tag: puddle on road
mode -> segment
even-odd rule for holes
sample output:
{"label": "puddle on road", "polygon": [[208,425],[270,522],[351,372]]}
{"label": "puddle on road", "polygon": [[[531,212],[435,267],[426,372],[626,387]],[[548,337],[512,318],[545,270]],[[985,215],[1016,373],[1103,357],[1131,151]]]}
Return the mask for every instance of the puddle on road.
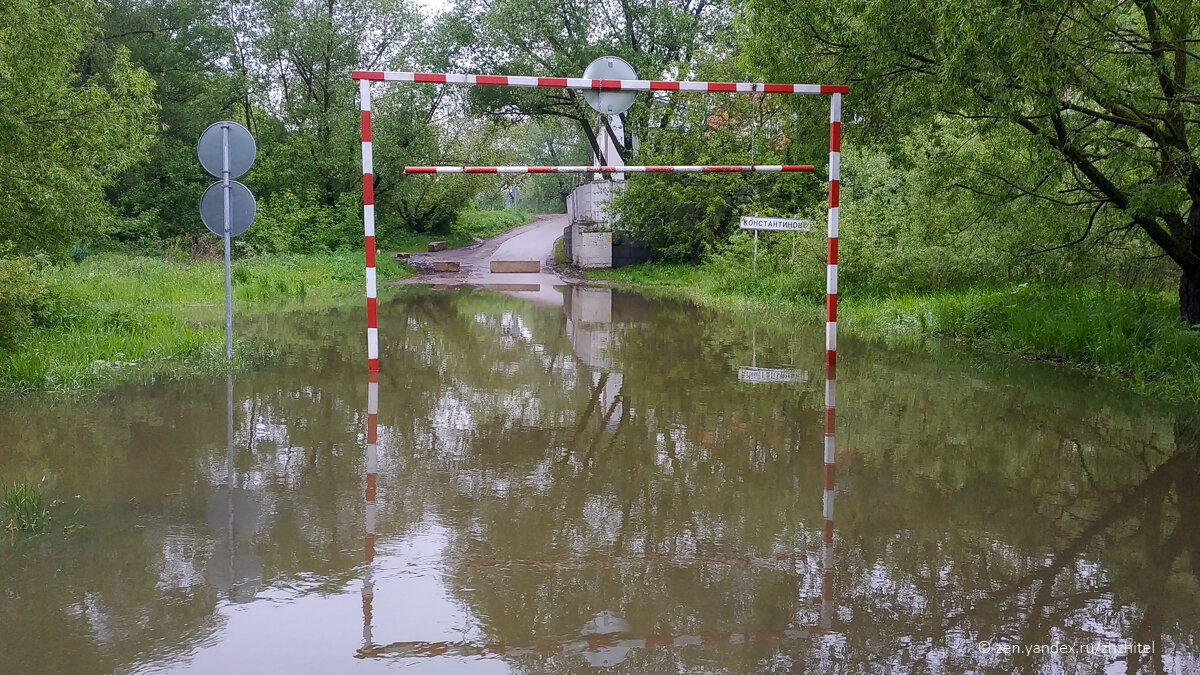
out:
{"label": "puddle on road", "polygon": [[[82,530],[3,542],[0,552],[0,672],[336,672],[405,668],[412,672],[580,672],[617,665],[622,672],[967,671],[1197,672],[1200,655],[1200,419],[1040,365],[993,367],[841,340],[833,551],[823,547],[823,326],[735,317],[605,289],[565,288],[561,308],[484,291],[409,289],[379,307],[382,373],[368,383],[361,310],[273,317],[249,328],[285,337],[284,357],[269,369],[237,376],[229,420],[224,378],[131,386],[91,401],[11,400],[0,405],[0,472],[7,478],[45,476],[50,496],[81,499]],[[1077,653],[1010,654],[1007,650],[1039,647]],[[1131,644],[1151,646],[1150,655],[1121,653]]]}

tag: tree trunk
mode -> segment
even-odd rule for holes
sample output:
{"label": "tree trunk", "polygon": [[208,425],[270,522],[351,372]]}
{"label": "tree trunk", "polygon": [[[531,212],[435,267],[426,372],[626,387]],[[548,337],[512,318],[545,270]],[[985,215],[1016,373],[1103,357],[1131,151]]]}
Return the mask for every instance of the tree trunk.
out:
{"label": "tree trunk", "polygon": [[1200,267],[1189,271],[1181,272],[1179,291],[1179,300],[1181,316],[1190,327],[1200,324]]}

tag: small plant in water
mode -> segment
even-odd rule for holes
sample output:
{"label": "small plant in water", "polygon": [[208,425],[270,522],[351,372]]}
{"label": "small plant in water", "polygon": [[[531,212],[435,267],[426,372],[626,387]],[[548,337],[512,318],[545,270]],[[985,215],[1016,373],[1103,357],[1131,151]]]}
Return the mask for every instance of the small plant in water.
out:
{"label": "small plant in water", "polygon": [[43,532],[50,529],[51,515],[45,502],[41,483],[16,482],[11,484],[0,484],[3,488],[3,505],[7,522],[6,527],[13,534],[18,531],[33,532]]}

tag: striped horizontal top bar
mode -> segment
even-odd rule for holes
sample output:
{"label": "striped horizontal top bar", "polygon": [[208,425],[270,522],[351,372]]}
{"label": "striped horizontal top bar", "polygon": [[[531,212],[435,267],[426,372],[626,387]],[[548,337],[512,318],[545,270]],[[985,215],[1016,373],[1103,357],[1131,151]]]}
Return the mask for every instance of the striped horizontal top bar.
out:
{"label": "striped horizontal top bar", "polygon": [[448,74],[388,71],[352,71],[352,79],[395,82],[498,86],[506,87],[615,91],[664,91],[750,93],[809,94],[823,95],[848,93],[848,87],[843,85],[749,83],[678,81],[624,80],[459,74]]}
{"label": "striped horizontal top bar", "polygon": [[405,174],[495,174],[584,173],[729,173],[752,172],[777,173],[786,172],[814,172],[814,167],[810,165],[769,165],[735,166],[725,165],[721,166],[501,166],[485,167],[463,166],[412,166],[403,168]]}

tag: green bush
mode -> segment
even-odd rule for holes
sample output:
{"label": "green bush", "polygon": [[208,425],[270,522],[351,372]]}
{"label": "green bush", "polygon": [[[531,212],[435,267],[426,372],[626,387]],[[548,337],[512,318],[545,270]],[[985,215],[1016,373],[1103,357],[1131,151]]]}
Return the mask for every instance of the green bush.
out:
{"label": "green bush", "polygon": [[38,324],[49,321],[54,302],[47,284],[38,273],[38,267],[45,263],[32,257],[3,255],[12,248],[7,246],[0,249],[0,348],[9,347]]}
{"label": "green bush", "polygon": [[352,194],[342,195],[333,208],[320,204],[315,194],[297,195],[286,190],[261,201],[254,223],[246,233],[235,240],[235,248],[239,254],[248,255],[290,253],[317,253],[349,248],[361,247],[363,232],[360,197]]}

